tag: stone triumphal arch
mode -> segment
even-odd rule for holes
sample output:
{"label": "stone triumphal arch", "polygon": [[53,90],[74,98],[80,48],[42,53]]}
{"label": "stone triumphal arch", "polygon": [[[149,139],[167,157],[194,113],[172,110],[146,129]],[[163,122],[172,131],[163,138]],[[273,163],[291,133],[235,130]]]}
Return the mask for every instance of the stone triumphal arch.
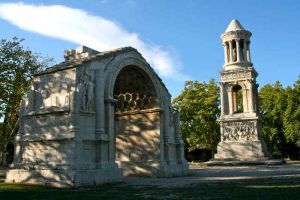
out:
{"label": "stone triumphal arch", "polygon": [[7,174],[6,182],[18,182],[44,184],[64,187],[99,184],[107,182],[120,181],[124,175],[140,175],[164,177],[169,176],[180,176],[188,173],[188,166],[184,156],[184,147],[179,128],[179,115],[173,111],[171,104],[171,96],[161,80],[141,55],[141,54],[131,47],[122,48],[106,52],[99,52],[86,47],[81,47],[74,50],[65,51],[65,61],[35,75],[33,83],[26,97],[21,103],[20,120],[20,128],[15,140],[15,153],[13,167]]}

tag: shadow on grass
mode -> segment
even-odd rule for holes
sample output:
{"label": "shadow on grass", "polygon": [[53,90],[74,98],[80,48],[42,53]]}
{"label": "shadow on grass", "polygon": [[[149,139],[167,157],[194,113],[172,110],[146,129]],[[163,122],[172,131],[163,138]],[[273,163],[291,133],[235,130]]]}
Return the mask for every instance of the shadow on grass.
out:
{"label": "shadow on grass", "polygon": [[162,188],[152,187],[130,186],[123,184],[110,184],[97,187],[65,189],[58,189],[32,185],[9,184],[1,183],[0,186],[0,199],[28,199],[49,200],[70,199],[74,200],[93,199],[99,199],[103,198],[110,199],[244,199],[293,199],[299,199],[300,189],[300,179],[270,179],[266,180],[250,180],[230,182],[228,181],[222,181],[215,183],[207,183],[195,184],[187,187],[175,188]]}

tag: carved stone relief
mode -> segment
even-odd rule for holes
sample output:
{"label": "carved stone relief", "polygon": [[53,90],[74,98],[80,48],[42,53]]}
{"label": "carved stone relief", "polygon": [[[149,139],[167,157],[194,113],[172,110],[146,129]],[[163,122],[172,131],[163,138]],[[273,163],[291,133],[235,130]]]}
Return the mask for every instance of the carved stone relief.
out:
{"label": "carved stone relief", "polygon": [[[71,89],[72,86],[70,84],[70,79],[66,79],[66,78],[68,74],[73,72],[64,71],[62,71],[55,74],[48,74],[40,76],[39,78],[35,80],[34,87],[34,93],[35,99],[34,97],[35,105],[35,111],[39,112],[40,111],[50,111],[58,109],[68,109],[69,107],[69,93]],[[33,101],[31,100],[29,96],[27,97],[29,101]]]}
{"label": "carved stone relief", "polygon": [[251,72],[243,71],[245,72],[239,72],[231,73],[221,74],[221,79],[224,80],[231,80],[245,78],[251,78],[252,75]]}
{"label": "carved stone relief", "polygon": [[94,75],[93,71],[89,69],[85,69],[81,74],[80,77],[79,84],[80,100],[80,107],[81,111],[92,112],[94,111]]}
{"label": "carved stone relief", "polygon": [[235,141],[254,140],[255,138],[255,121],[237,121],[235,122],[223,122],[221,125],[223,129],[223,141]]}

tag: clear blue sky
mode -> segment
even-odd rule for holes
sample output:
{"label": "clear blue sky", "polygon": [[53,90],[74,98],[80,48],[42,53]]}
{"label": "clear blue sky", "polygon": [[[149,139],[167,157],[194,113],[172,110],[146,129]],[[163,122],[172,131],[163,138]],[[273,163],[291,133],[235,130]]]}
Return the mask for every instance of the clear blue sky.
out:
{"label": "clear blue sky", "polygon": [[[33,0],[22,2],[26,5],[30,4],[34,6],[41,5],[47,6],[56,5],[83,10],[90,16],[95,16],[111,21],[124,32],[138,35],[139,40],[146,44],[145,49],[149,48],[160,47],[159,53],[163,54],[167,52],[172,61],[177,67],[174,73],[183,75],[176,78],[167,74],[168,69],[159,73],[174,98],[183,88],[185,79],[204,81],[214,78],[219,81],[219,73],[224,63],[223,47],[220,38],[232,19],[238,19],[244,28],[252,32],[251,45],[251,51],[252,61],[259,74],[258,83],[262,86],[267,83],[273,83],[279,79],[284,86],[293,84],[300,74],[300,0],[250,0],[246,1],[234,0],[158,0],[71,0],[62,1],[56,0],[42,1]],[[60,37],[39,33],[25,27],[21,28],[12,24],[12,20],[4,19],[2,3],[15,3],[20,1],[3,1],[0,5],[0,38],[10,39],[14,36],[26,39],[25,45],[34,51],[54,57],[56,63],[63,61],[63,51],[80,45],[73,40],[69,41]],[[100,46],[111,46],[124,43],[111,41],[112,45],[107,40],[114,40],[114,33],[110,36],[98,42]],[[73,26],[81,26],[78,18],[71,19]],[[98,28],[96,23],[94,33],[101,32],[102,24]],[[20,12],[10,13],[10,19]],[[55,17],[56,13],[52,13],[48,18]],[[46,19],[44,26],[50,26]],[[84,34],[89,34],[86,30]],[[148,52],[150,56],[153,52]],[[27,21],[22,23],[31,23]]]}

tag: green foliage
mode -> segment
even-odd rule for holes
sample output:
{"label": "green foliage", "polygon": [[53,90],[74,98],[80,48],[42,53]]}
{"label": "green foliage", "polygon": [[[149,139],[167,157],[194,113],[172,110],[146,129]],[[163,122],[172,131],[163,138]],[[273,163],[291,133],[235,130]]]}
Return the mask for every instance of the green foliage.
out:
{"label": "green foliage", "polygon": [[284,131],[286,139],[289,142],[295,143],[299,148],[300,146],[300,75],[299,78],[296,82],[295,81],[294,88],[289,87],[286,89],[287,97],[286,102],[287,100],[287,107],[283,115]]}
{"label": "green foliage", "polygon": [[263,120],[263,135],[266,142],[269,150],[274,154],[281,154],[282,157],[290,156],[295,153],[290,151],[297,151],[297,146],[300,147],[300,76],[299,79],[295,82],[294,87],[283,88],[279,81],[278,81],[273,85],[268,84],[261,88],[259,93],[260,109]]}
{"label": "green foliage", "polygon": [[285,91],[279,81],[277,81],[274,86],[268,84],[261,88],[259,93],[260,111],[262,115],[263,122],[263,135],[266,142],[267,142],[269,151],[278,153],[282,154],[282,147],[285,142],[283,127],[283,114],[286,109],[286,101],[285,103],[286,96]]}
{"label": "green foliage", "polygon": [[19,109],[19,105],[21,100],[23,96],[26,92],[31,82],[31,79],[34,73],[43,68],[52,60],[48,58],[46,59],[38,55],[33,53],[29,50],[24,49],[22,45],[23,39],[14,38],[10,41],[2,39],[0,42],[0,117],[3,121],[0,127],[0,153],[5,153],[7,144],[12,140],[17,130],[17,124]]}
{"label": "green foliage", "polygon": [[189,150],[200,149],[206,149],[215,150],[220,137],[220,129],[217,120],[220,114],[219,105],[220,107],[219,92],[219,88],[213,79],[206,83],[201,83],[197,81],[186,81],[184,88],[181,94],[173,100],[174,108],[179,111],[181,121],[180,125],[181,131],[183,138],[188,144]]}

